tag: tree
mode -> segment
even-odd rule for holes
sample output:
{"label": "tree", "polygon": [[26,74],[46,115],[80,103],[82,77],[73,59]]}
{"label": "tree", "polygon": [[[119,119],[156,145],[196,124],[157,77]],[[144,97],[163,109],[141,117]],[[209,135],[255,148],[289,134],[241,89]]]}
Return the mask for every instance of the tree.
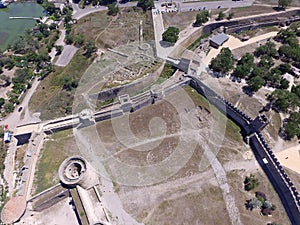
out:
{"label": "tree", "polygon": [[259,90],[264,84],[265,82],[263,78],[259,76],[254,76],[256,77],[252,77],[249,81],[248,79],[247,83],[251,91],[255,92]]}
{"label": "tree", "polygon": [[234,58],[229,48],[222,48],[221,52],[214,58],[212,60],[209,66],[212,70],[217,72],[226,73],[233,69],[234,65]]}
{"label": "tree", "polygon": [[154,1],[152,0],[139,0],[137,6],[140,7],[145,11],[146,11],[153,8],[154,6]]}
{"label": "tree", "polygon": [[278,67],[278,68],[281,72],[282,75],[291,71],[291,67],[290,64],[286,63],[282,64],[281,63]]}
{"label": "tree", "polygon": [[5,112],[9,113],[13,111],[14,109],[14,104],[10,102],[9,102],[5,104],[4,107]]}
{"label": "tree", "polygon": [[271,94],[270,99],[275,101],[274,105],[280,110],[282,111],[286,111],[289,108],[294,108],[298,106],[300,106],[299,98],[298,97],[295,93],[285,90],[277,89]]}
{"label": "tree", "polygon": [[89,41],[85,44],[84,48],[85,52],[84,54],[88,59],[95,51],[96,53],[97,49],[94,42],[90,41]]}
{"label": "tree", "polygon": [[300,126],[299,128],[300,122],[300,114],[296,112],[292,112],[290,115],[290,118],[289,116],[288,121],[284,128],[284,130],[286,134],[288,139],[291,139],[295,137],[295,136],[300,137]]}
{"label": "tree", "polygon": [[177,27],[171,27],[173,26],[169,27],[168,28],[162,35],[163,39],[163,41],[164,41],[174,44],[178,40],[179,30]]}
{"label": "tree", "polygon": [[56,50],[56,55],[60,55],[62,53],[63,47],[59,45],[57,45],[55,46]]}
{"label": "tree", "polygon": [[208,11],[206,10],[204,10],[200,12],[196,15],[196,20],[193,25],[194,26],[198,27],[201,26],[201,25],[209,20],[209,16],[210,16]]}
{"label": "tree", "polygon": [[225,17],[225,15],[221,10],[218,15],[217,20],[223,20]]}
{"label": "tree", "polygon": [[119,8],[120,7],[116,6],[116,4],[109,4],[108,7],[108,15],[116,16],[119,12]]}
{"label": "tree", "polygon": [[233,18],[234,17],[234,13],[232,12],[230,12],[227,18],[229,20]]}
{"label": "tree", "polygon": [[5,103],[5,99],[4,98],[0,98],[0,107],[2,107]]}
{"label": "tree", "polygon": [[51,23],[49,26],[50,31],[51,30],[55,30],[57,28],[57,24],[55,23]]}
{"label": "tree", "polygon": [[55,3],[49,2],[46,0],[44,1],[43,1],[42,5],[45,10],[51,15],[54,14],[54,13],[56,9],[55,5],[53,4]]}
{"label": "tree", "polygon": [[292,2],[292,0],[278,0],[278,7],[284,9],[288,7]]}
{"label": "tree", "polygon": [[246,176],[245,181],[244,179],[245,190],[248,191],[249,191],[257,187],[258,187],[259,183],[258,179],[252,174],[249,175],[251,176]]}
{"label": "tree", "polygon": [[83,45],[84,41],[84,38],[82,34],[78,34],[74,36],[73,41],[75,45],[75,46],[79,47]]}
{"label": "tree", "polygon": [[249,200],[248,200],[246,204],[246,208],[252,210],[255,208],[261,208],[262,206],[261,200],[260,202],[257,198],[253,198]]}
{"label": "tree", "polygon": [[294,84],[291,91],[291,92],[297,95],[298,97],[299,99],[300,97],[300,85],[295,86]]}
{"label": "tree", "polygon": [[284,79],[281,79],[280,83],[280,87],[278,88],[283,89],[287,89],[289,86],[289,81],[287,79],[283,78]]}
{"label": "tree", "polygon": [[277,51],[275,47],[276,46],[274,42],[270,42],[270,41],[266,43],[266,44],[259,47],[255,50],[254,54],[258,57],[265,55],[267,55],[271,57],[274,57],[276,55]]}
{"label": "tree", "polygon": [[63,80],[63,89],[68,90],[66,91],[71,91],[76,88],[77,88],[78,84],[78,80],[74,80],[76,79],[69,77],[71,76],[66,76]]}

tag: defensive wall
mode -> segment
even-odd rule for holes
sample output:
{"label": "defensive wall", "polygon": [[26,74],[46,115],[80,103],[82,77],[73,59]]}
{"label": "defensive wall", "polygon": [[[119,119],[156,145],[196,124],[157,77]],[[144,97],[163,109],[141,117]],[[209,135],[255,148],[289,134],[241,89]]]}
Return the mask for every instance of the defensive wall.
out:
{"label": "defensive wall", "polygon": [[225,32],[229,34],[235,32],[239,32],[243,30],[251,29],[256,28],[268,26],[279,25],[283,23],[288,23],[300,20],[300,10],[298,9],[291,10],[282,12],[274,13],[267,15],[257,15],[245,18],[238,18],[229,20],[219,21],[213,22],[203,26],[192,34],[185,40],[181,44],[182,48],[186,48],[189,46],[195,41],[203,34],[211,34],[215,30],[221,27],[225,27]]}
{"label": "defensive wall", "polygon": [[[187,74],[184,78],[177,83],[166,88],[156,93],[151,90],[136,96],[131,99],[129,98],[130,105],[129,111],[132,112],[137,110],[145,106],[152,104],[161,99],[163,99],[163,96],[169,94],[182,86],[189,85],[202,95],[208,99],[208,101],[223,113],[225,114],[241,127],[244,135],[248,138],[249,143],[258,161],[264,170],[269,179],[279,196],[292,224],[299,225],[300,223],[300,197],[298,192],[288,176],[285,172],[272,151],[265,141],[260,132],[260,130],[266,125],[258,119],[253,120],[247,115],[234,106],[225,99],[220,96],[196,77]],[[59,119],[57,123],[54,120],[49,123],[51,126],[44,130],[45,133],[57,132],[57,131],[71,128],[80,124],[79,116],[74,116],[66,119],[67,121],[67,125],[65,124],[63,119]],[[122,110],[122,105],[120,104],[114,104],[115,108],[100,111],[94,114],[95,122],[105,120],[119,116],[122,116],[126,111]],[[267,163],[263,162],[264,157],[269,162]]]}
{"label": "defensive wall", "polygon": [[[265,172],[281,200],[289,218],[292,224],[296,225],[300,224],[300,196],[294,185],[282,167],[274,154],[270,148],[267,144],[260,132],[259,128],[250,117],[249,117],[220,96],[198,79],[196,77],[187,75],[187,77],[191,78],[190,85],[199,93],[208,99],[211,104],[212,104],[221,111],[229,117],[236,123],[241,127],[244,132],[249,138],[249,143],[259,163]],[[264,157],[269,163],[264,163],[263,161]]]}
{"label": "defensive wall", "polygon": [[64,199],[68,197],[70,197],[70,193],[68,189],[63,187],[61,184],[58,184],[34,196],[30,199],[28,201],[34,211],[40,212],[54,205]]}

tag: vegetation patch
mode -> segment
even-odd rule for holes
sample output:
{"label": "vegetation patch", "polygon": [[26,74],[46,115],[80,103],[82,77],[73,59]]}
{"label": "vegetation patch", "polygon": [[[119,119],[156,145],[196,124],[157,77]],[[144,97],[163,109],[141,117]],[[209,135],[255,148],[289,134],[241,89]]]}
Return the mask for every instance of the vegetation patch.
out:
{"label": "vegetation patch", "polygon": [[77,148],[76,143],[72,134],[72,130],[65,130],[67,131],[62,131],[49,136],[49,140],[45,142],[44,146],[41,151],[35,174],[35,194],[39,193],[56,184],[59,182],[58,175],[58,169],[63,160],[68,157],[78,152]]}

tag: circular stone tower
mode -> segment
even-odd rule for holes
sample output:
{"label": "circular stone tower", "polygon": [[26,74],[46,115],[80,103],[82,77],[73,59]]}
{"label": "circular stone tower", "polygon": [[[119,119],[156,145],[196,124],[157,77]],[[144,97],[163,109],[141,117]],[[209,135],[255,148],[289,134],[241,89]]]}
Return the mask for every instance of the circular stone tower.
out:
{"label": "circular stone tower", "polygon": [[99,182],[98,176],[95,170],[94,169],[83,157],[79,156],[73,156],[68,158],[63,161],[59,168],[58,175],[59,173],[59,177],[60,181],[69,187],[74,187],[78,185],[85,189],[88,189],[100,183]]}

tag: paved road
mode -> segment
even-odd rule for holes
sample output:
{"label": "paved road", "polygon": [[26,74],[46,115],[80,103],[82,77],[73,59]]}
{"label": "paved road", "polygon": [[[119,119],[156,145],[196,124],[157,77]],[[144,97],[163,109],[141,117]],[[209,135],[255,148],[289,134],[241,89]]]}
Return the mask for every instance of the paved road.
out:
{"label": "paved road", "polygon": [[197,10],[201,9],[201,10],[205,9],[207,10],[211,9],[224,8],[233,8],[250,6],[253,4],[254,0],[234,1],[229,1],[231,0],[227,1],[221,1],[201,2],[189,2],[191,3],[178,2],[177,4],[179,11],[183,12],[186,11]]}
{"label": "paved road", "polygon": [[[8,126],[9,130],[14,131],[15,131],[16,126],[34,121],[35,119],[30,116],[30,113],[28,109],[28,104],[30,99],[38,86],[39,82],[40,82],[37,77],[33,80],[32,86],[28,91],[23,100],[21,104],[15,108],[14,112],[12,113],[8,116],[2,121],[0,123],[2,126],[6,124],[8,124]],[[24,110],[25,112],[24,118],[21,117],[21,115]],[[21,112],[18,111],[21,106],[23,108]]]}
{"label": "paved road", "polygon": [[67,65],[71,60],[76,52],[77,52],[78,48],[72,45],[65,45],[61,54],[57,60],[54,64],[57,66],[59,66],[63,67]]}
{"label": "paved road", "polygon": [[[11,131],[15,131],[16,127],[16,126],[36,121],[39,119],[31,117],[28,107],[28,105],[29,101],[36,89],[39,83],[38,77],[37,79],[36,77],[33,83],[32,82],[32,87],[28,91],[24,99],[21,104],[17,107],[16,108],[13,113],[10,114],[5,120],[1,121],[0,125],[3,125],[8,124],[9,130]],[[10,197],[13,193],[14,181],[14,171],[15,161],[14,163],[15,154],[17,147],[17,140],[14,138],[12,138],[8,148],[7,155],[4,162],[5,168],[3,175],[4,175],[4,178],[8,183]],[[21,116],[22,111],[26,112],[25,113],[23,120]],[[21,112],[18,112],[19,107],[23,107],[23,108]]]}

